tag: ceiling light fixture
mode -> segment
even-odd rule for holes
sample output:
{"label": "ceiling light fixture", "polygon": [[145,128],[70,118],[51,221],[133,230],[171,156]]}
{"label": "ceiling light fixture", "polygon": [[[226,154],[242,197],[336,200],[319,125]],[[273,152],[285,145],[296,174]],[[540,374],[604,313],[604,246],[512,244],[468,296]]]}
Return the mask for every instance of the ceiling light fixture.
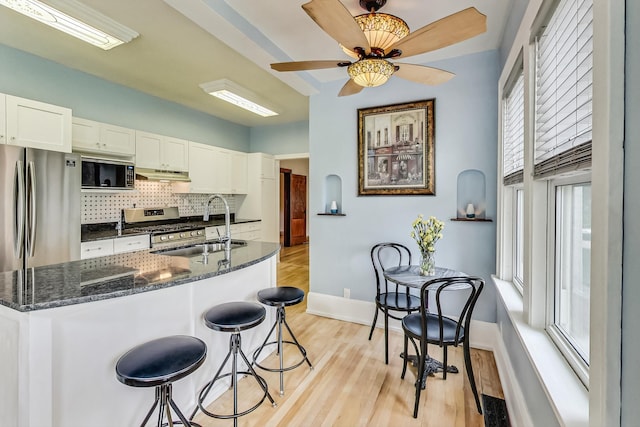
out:
{"label": "ceiling light fixture", "polygon": [[[369,45],[385,51],[401,39],[407,36],[410,31],[408,26],[404,20],[393,15],[373,12],[353,17],[360,27],[369,43]],[[357,53],[340,45],[345,53],[354,58],[360,58]]]}
{"label": "ceiling light fixture", "polygon": [[100,48],[107,50],[130,41],[139,36],[138,33],[91,8],[75,0],[49,0],[45,3],[37,0],[0,0],[0,4],[31,18]]}
{"label": "ceiling light fixture", "polygon": [[266,107],[260,104],[267,104],[265,101],[261,100],[259,96],[235,83],[227,79],[222,79],[198,85],[207,93],[232,104],[264,117],[277,116],[279,114],[271,107]]}
{"label": "ceiling light fixture", "polygon": [[347,69],[350,76],[358,85],[365,87],[374,87],[384,84],[395,71],[395,66],[386,60],[377,58],[366,58],[350,64]]}

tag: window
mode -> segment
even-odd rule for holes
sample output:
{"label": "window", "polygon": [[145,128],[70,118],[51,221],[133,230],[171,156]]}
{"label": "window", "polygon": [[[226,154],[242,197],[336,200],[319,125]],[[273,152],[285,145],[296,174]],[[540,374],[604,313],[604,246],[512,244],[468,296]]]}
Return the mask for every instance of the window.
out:
{"label": "window", "polygon": [[[590,273],[591,189],[589,169],[591,165],[592,91],[592,0],[560,0],[546,25],[536,39],[535,131],[533,172],[535,179],[549,179],[547,233],[549,240],[547,247],[547,295],[546,320],[547,330],[583,382],[588,385],[590,298]],[[535,206],[533,215],[539,214]]]}
{"label": "window", "polygon": [[513,276],[513,280],[522,293],[524,272],[524,191],[521,187],[515,190],[515,203],[514,210],[515,214],[514,229],[514,243]]}
{"label": "window", "polygon": [[[571,361],[572,355],[578,355],[579,359],[574,357],[576,364],[581,365],[577,371],[580,376],[585,376],[589,362],[590,302],[591,214],[591,184],[587,182],[568,183],[562,181],[553,183],[551,197],[555,200],[551,202],[555,213],[552,256],[553,264],[553,276],[552,303],[549,307],[549,325],[550,335],[558,342],[560,349],[573,354],[564,354]],[[565,341],[571,348],[563,349]]]}
{"label": "window", "polygon": [[504,100],[503,107],[504,116],[503,121],[503,168],[504,184],[507,185],[523,182],[524,152],[524,77],[523,70],[520,68],[514,81]]}

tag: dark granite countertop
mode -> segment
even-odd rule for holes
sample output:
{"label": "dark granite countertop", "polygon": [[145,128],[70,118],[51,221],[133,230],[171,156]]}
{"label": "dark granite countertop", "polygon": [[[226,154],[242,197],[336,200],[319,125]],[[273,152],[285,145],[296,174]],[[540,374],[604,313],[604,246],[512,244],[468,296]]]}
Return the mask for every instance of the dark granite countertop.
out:
{"label": "dark granite countertop", "polygon": [[13,309],[24,312],[46,309],[119,297],[175,286],[220,275],[256,264],[276,254],[280,248],[280,244],[263,242],[247,241],[245,246],[232,248],[229,262],[225,262],[225,251],[211,252],[204,262],[203,256],[199,254],[190,257],[170,256],[155,253],[151,250],[126,253],[29,269],[26,279],[21,271],[0,272],[0,304]]}
{"label": "dark granite countertop", "polygon": [[[81,230],[81,241],[84,242],[121,237],[149,234],[138,230],[124,229],[121,236],[117,235],[116,222],[108,222],[110,223],[88,224],[83,224]],[[201,216],[193,217],[183,217],[180,219],[182,224],[189,224],[193,229],[224,225],[224,215],[212,215],[209,221],[203,221]],[[231,218],[231,224],[237,224],[253,222],[259,222],[259,219],[239,219],[232,215]]]}

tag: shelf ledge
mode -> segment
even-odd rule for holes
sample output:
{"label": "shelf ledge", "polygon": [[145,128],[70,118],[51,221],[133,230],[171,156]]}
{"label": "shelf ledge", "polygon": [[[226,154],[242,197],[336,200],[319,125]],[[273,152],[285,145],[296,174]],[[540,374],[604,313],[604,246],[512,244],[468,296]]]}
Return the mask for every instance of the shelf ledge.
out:
{"label": "shelf ledge", "polygon": [[346,214],[342,213],[319,213],[316,215],[325,216],[346,216]]}
{"label": "shelf ledge", "polygon": [[452,218],[449,220],[454,221],[473,222],[493,222],[493,220],[489,218]]}

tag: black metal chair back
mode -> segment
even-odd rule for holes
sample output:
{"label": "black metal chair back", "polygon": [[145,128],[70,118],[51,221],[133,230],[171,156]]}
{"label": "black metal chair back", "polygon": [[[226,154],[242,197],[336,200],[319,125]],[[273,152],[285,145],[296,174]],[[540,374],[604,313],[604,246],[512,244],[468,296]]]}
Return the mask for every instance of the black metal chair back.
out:
{"label": "black metal chair back", "polygon": [[376,309],[370,331],[369,340],[371,340],[377,320],[378,310],[383,311],[385,324],[384,328],[385,348],[385,363],[388,364],[388,318],[399,320],[406,314],[419,310],[420,302],[418,295],[411,295],[408,287],[403,286],[388,281],[384,276],[384,270],[393,266],[411,265],[411,252],[407,247],[401,244],[392,242],[384,242],[376,244],[372,248],[370,254],[376,280]]}
{"label": "black metal chair back", "polygon": [[[436,344],[442,347],[446,345],[452,345],[456,346],[462,342],[464,346],[468,343],[471,318],[476,303],[484,286],[484,280],[477,277],[463,276],[430,280],[421,287],[421,306],[420,311],[423,331],[427,331],[427,341],[432,344]],[[453,320],[455,324],[455,331],[453,335],[445,333],[445,319]],[[436,313],[429,312],[429,292],[433,292],[435,290]],[[432,335],[429,323],[433,323],[433,315],[437,315],[438,332],[437,337]],[[444,314],[443,304],[450,306],[456,306],[454,313]],[[451,291],[463,291],[467,293],[464,300],[460,303],[460,292]]]}
{"label": "black metal chair back", "polygon": [[385,269],[394,266],[411,265],[411,251],[405,246],[399,243],[387,242],[375,244],[371,250],[371,257],[376,279],[376,295],[378,298],[381,294],[393,292],[397,293],[399,285],[395,283],[389,283],[385,278],[383,273]]}
{"label": "black metal chair back", "polygon": [[[418,359],[418,371],[415,385],[416,389],[414,408],[414,417],[417,417],[421,390],[425,385],[428,371],[433,372],[434,365],[427,352],[427,344],[434,344],[444,349],[442,364],[436,369],[442,371],[445,380],[448,372],[458,373],[457,367],[447,365],[447,347],[463,345],[465,368],[476,403],[478,412],[482,413],[481,406],[471,362],[469,341],[472,314],[478,299],[484,287],[484,280],[478,277],[463,276],[458,277],[439,278],[428,281],[422,285],[420,295],[421,299],[420,312],[408,315],[403,320],[403,329],[405,333],[405,342],[404,346],[405,358],[401,378],[404,378],[407,365],[407,340],[411,341],[417,353]],[[430,296],[435,291],[435,312],[429,309]]]}

